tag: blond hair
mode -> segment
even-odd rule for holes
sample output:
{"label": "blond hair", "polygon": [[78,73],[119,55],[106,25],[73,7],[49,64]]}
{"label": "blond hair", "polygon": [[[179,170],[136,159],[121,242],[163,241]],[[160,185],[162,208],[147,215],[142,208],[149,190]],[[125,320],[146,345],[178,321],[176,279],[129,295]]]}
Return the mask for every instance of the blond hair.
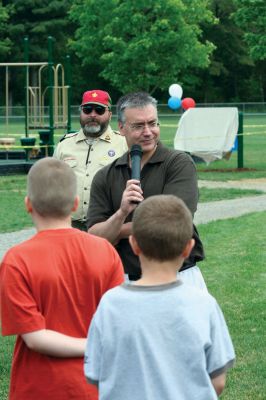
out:
{"label": "blond hair", "polygon": [[75,174],[69,166],[64,162],[51,157],[46,157],[36,162],[31,168],[28,174],[27,183],[27,193],[34,209],[43,217],[48,217],[63,218],[71,214],[77,192],[77,183]]}
{"label": "blond hair", "polygon": [[192,237],[193,231],[193,225],[191,213],[183,201],[175,196],[171,195],[156,195],[145,199],[135,210],[133,218],[132,233],[136,240],[144,256],[150,259],[162,261],[169,261],[179,257],[182,253],[186,245]]}

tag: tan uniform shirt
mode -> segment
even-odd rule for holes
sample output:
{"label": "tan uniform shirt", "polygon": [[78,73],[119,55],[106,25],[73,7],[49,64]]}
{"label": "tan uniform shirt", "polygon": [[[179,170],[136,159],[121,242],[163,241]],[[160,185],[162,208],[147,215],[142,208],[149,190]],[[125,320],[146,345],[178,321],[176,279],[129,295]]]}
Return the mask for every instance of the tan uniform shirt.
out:
{"label": "tan uniform shirt", "polygon": [[87,138],[84,134],[82,129],[75,133],[67,134],[63,141],[59,142],[55,150],[54,155],[55,158],[65,161],[74,171],[77,177],[78,189],[78,194],[80,198],[79,206],[76,212],[72,214],[72,220],[86,221],[89,202],[91,183],[94,176],[99,169],[115,160],[128,150],[126,143],[125,138],[117,132],[113,131],[109,125],[107,130],[98,138],[95,139]]}

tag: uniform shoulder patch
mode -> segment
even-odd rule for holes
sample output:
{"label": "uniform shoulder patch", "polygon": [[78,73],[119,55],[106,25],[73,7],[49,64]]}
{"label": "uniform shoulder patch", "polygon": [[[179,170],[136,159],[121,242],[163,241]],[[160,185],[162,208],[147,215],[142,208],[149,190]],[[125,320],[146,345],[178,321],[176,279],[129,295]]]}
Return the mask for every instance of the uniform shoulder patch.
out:
{"label": "uniform shoulder patch", "polygon": [[76,136],[78,134],[78,130],[77,132],[65,133],[63,137],[58,141],[61,142],[66,139]]}
{"label": "uniform shoulder patch", "polygon": [[120,135],[121,135],[120,131],[114,130],[113,131],[114,133]]}

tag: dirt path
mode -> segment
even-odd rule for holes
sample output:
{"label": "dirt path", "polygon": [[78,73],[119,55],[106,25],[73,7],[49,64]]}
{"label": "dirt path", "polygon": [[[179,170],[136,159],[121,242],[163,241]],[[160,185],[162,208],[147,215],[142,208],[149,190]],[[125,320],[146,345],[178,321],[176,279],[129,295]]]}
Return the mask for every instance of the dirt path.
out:
{"label": "dirt path", "polygon": [[[253,212],[266,211],[266,195],[260,195],[256,196],[245,196],[245,197],[228,200],[215,201],[206,203],[199,203],[197,212],[196,213],[194,219],[195,224],[205,224],[211,221],[238,217],[245,214]],[[198,183],[199,187],[214,188],[225,188],[248,189],[258,190],[266,193],[266,178],[260,178],[256,179],[244,179],[237,181],[230,180],[225,182],[200,180]]]}
{"label": "dirt path", "polygon": [[229,188],[246,189],[250,189],[259,190],[265,192],[266,192],[266,178],[259,178],[257,179],[244,179],[237,181],[231,180],[223,182],[219,181],[215,181],[199,180],[198,185],[200,186],[198,187],[217,188]]}
{"label": "dirt path", "polygon": [[251,196],[233,199],[227,200],[216,201],[198,204],[198,209],[194,217],[194,221],[196,225],[203,224],[216,220],[226,219],[231,218],[235,218],[249,213],[266,211],[266,193],[265,195]]}

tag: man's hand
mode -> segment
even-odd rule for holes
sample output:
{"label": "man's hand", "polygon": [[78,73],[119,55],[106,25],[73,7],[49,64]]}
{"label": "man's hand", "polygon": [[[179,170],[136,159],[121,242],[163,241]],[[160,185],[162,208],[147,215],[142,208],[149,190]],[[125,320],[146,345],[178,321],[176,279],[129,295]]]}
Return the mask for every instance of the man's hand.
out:
{"label": "man's hand", "polygon": [[123,238],[127,238],[131,233],[131,222],[125,223],[127,217],[137,206],[144,199],[142,193],[143,193],[138,180],[131,179],[126,182],[126,188],[123,193],[121,202],[120,207],[113,215],[109,217],[106,221],[100,222],[92,226],[88,231],[89,233],[106,238],[110,242],[115,245]]}
{"label": "man's hand", "polygon": [[129,215],[137,206],[144,199],[143,196],[143,192],[140,186],[140,182],[138,180],[132,179],[127,181],[126,188],[123,193],[121,202],[120,209],[125,216]]}

